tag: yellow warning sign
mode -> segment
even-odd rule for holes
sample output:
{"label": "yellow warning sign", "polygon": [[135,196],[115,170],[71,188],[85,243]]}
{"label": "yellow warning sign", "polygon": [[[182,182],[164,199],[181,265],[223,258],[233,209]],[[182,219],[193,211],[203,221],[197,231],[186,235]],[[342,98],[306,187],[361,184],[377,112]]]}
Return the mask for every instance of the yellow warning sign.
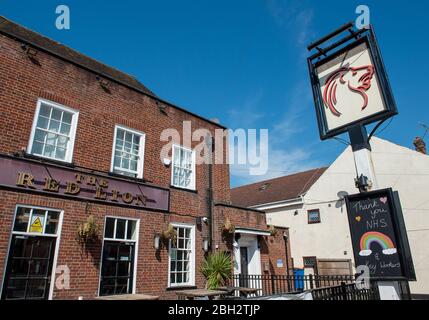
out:
{"label": "yellow warning sign", "polygon": [[42,233],[43,231],[43,226],[41,221],[39,217],[37,217],[32,223],[30,226],[30,232],[38,233]]}

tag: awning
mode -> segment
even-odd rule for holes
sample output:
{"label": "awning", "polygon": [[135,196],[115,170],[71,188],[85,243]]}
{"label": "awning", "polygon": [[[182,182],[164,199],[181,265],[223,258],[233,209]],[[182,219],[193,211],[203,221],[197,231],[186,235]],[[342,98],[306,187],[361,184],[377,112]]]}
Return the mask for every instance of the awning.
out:
{"label": "awning", "polygon": [[235,231],[235,233],[246,234],[257,235],[266,236],[270,236],[271,234],[269,231],[257,229],[247,228],[236,228]]}

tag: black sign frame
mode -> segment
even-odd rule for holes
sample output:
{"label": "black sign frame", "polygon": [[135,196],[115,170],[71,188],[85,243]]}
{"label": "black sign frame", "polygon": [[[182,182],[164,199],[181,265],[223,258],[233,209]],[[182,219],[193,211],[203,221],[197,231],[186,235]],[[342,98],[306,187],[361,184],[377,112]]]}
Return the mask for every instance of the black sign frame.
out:
{"label": "black sign frame", "polygon": [[371,276],[371,280],[394,281],[406,280],[411,281],[416,281],[416,276],[410,248],[401,206],[398,192],[394,192],[391,188],[386,189],[369,192],[346,196],[345,199],[349,224],[351,239],[356,267],[359,265],[358,262],[361,258],[359,254],[361,248],[356,245],[359,241],[359,236],[353,226],[356,218],[351,213],[351,204],[358,201],[373,198],[387,198],[387,203],[389,208],[389,212],[392,224],[392,228],[397,248],[401,271],[401,276],[381,276],[379,275]]}
{"label": "black sign frame", "polygon": [[[326,140],[347,132],[352,127],[359,125],[365,125],[390,118],[398,114],[397,108],[385,67],[372,25],[369,29],[357,31],[354,38],[349,36],[342,40],[338,41],[337,45],[330,46],[326,49],[320,49],[320,52],[309,57],[307,60],[312,88],[318,125],[319,129],[319,133],[321,140]],[[317,73],[317,67],[334,59],[338,56],[362,44],[366,43],[376,71],[376,76],[379,84],[386,109],[382,111],[331,130],[329,130],[325,113],[325,108],[322,95],[320,90],[321,86]],[[320,59],[323,54],[324,58]]]}

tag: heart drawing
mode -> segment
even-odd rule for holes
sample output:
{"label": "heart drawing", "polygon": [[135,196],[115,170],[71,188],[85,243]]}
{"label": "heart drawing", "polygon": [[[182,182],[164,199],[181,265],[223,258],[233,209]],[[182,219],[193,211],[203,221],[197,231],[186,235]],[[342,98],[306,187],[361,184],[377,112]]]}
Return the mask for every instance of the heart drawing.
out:
{"label": "heart drawing", "polygon": [[380,201],[385,204],[386,204],[388,200],[387,197],[382,197],[384,198],[380,198]]}
{"label": "heart drawing", "polygon": [[357,222],[360,222],[361,220],[361,216],[357,216],[356,219]]}

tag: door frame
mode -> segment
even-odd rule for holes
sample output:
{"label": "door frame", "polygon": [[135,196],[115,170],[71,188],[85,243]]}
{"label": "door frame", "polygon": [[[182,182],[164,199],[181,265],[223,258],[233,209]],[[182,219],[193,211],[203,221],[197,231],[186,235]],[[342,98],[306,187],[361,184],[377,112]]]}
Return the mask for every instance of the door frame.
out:
{"label": "door frame", "polygon": [[[240,247],[247,247],[248,261],[248,275],[262,275],[262,264],[260,252],[258,236],[251,234],[242,234],[238,240],[234,239],[233,245],[234,249],[234,274],[241,274],[241,256]],[[249,254],[249,250],[253,250],[253,255]],[[256,259],[257,261],[252,260]]]}
{"label": "door frame", "polygon": [[[51,237],[56,238],[56,242],[54,252],[51,275],[50,285],[49,289],[48,300],[53,300],[53,293],[55,285],[56,275],[57,262],[59,251],[59,247],[61,236],[62,226],[63,222],[64,210],[50,207],[37,206],[33,206],[28,204],[16,204],[15,207],[12,224],[7,247],[7,253],[5,257],[5,261],[4,265],[3,270],[2,280],[0,288],[0,298],[2,295],[4,286],[8,267],[9,257],[10,252],[11,248],[13,235],[23,235],[34,236]],[[31,209],[49,210],[59,212],[59,218],[57,232],[55,235],[43,234],[42,235],[34,233],[26,232],[14,232],[17,210],[18,212],[18,207],[30,208]],[[29,223],[31,222],[29,219]]]}

